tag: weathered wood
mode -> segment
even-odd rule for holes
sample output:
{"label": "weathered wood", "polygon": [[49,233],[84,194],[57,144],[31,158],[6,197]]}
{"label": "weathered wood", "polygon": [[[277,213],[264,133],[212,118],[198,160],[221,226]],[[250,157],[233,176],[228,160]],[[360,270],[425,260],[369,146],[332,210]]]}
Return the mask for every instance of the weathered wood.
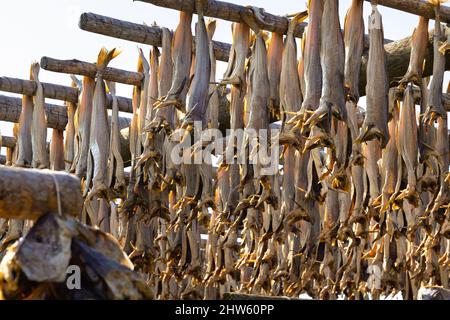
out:
{"label": "weathered wood", "polygon": [[[4,77],[0,77],[0,91],[15,93],[30,96],[34,96],[37,88],[35,81]],[[47,83],[42,83],[45,97],[51,99],[59,100],[74,103],[78,103],[79,91],[77,88],[53,84]],[[132,113],[132,100],[124,97],[118,97],[118,101],[119,111],[123,112]],[[107,98],[107,106],[110,110],[112,107],[112,98],[108,93]]]}
{"label": "weathered wood", "polygon": [[10,148],[14,148],[16,144],[16,139],[13,137],[6,136],[2,136],[1,139],[1,147]]}
{"label": "weathered wood", "polygon": [[[384,6],[399,10],[416,15],[422,16],[431,19],[435,19],[435,13],[432,5],[426,0],[377,0],[378,4]],[[441,6],[440,11],[440,17],[442,22],[449,23],[450,21],[450,8],[445,6]],[[370,2],[373,0],[364,0]]]}
{"label": "weathered wood", "polygon": [[[95,78],[97,73],[97,68],[95,63],[90,63],[77,60],[60,60],[47,57],[42,57],[41,62],[41,68],[50,71],[61,73],[80,75]],[[143,77],[141,73],[133,72],[107,67],[102,74],[104,80],[131,85],[141,85]]]}
{"label": "weathered wood", "polygon": [[[104,35],[116,38],[135,42],[160,47],[162,46],[162,29],[156,26],[149,26],[137,24],[108,17],[92,13],[83,13],[80,17],[79,25],[80,29],[87,31]],[[217,60],[221,61],[228,62],[231,45],[229,44],[217,41],[213,41],[214,52]]]}
{"label": "weathered wood", "polygon": [[[22,108],[22,100],[19,98],[11,97],[0,95],[0,121],[4,121],[18,123],[20,116]],[[45,109],[47,117],[47,122],[48,127],[53,129],[64,130],[67,123],[67,111],[65,107],[51,104],[46,104]]]}
{"label": "weathered wood", "polygon": [[25,219],[34,220],[46,213],[51,212],[58,213],[58,203],[57,196],[59,193],[62,215],[77,216],[81,213],[83,201],[82,202],[81,185],[80,180],[75,176],[60,172],[53,172],[46,170],[40,170],[6,167],[0,167],[0,218]]}
{"label": "weathered wood", "polygon": [[[0,91],[4,91],[14,93],[30,96],[34,96],[36,92],[37,86],[35,81],[18,79],[14,78],[6,77],[0,77]],[[47,98],[71,102],[77,103],[78,99],[78,90],[75,88],[53,84],[47,83],[40,83],[43,85],[44,93],[45,97]]]}

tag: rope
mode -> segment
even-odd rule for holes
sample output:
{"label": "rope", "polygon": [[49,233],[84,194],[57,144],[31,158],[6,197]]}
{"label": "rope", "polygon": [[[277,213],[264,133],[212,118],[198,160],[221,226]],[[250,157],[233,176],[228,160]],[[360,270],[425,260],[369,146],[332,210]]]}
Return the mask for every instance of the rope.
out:
{"label": "rope", "polygon": [[59,184],[54,174],[55,173],[50,170],[46,169],[45,171],[49,173],[51,176],[54,182],[55,187],[57,196],[57,199],[58,213],[61,217],[62,215],[62,209],[60,191]]}

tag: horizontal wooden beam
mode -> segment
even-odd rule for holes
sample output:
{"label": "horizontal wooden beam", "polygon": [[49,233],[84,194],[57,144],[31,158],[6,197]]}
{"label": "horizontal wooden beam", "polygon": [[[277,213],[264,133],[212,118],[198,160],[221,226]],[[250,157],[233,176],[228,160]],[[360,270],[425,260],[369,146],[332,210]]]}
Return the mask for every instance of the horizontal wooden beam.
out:
{"label": "horizontal wooden beam", "polygon": [[[37,86],[35,81],[6,77],[0,77],[0,91],[15,93],[30,96],[34,96],[36,92]],[[79,90],[76,88],[54,84],[46,83],[42,83],[44,91],[44,95],[46,98],[64,101],[74,103],[78,103],[79,94]],[[123,97],[118,97],[118,102],[119,110],[123,112],[132,113],[133,111],[131,99]],[[107,98],[107,106],[110,110],[112,107],[112,98],[108,93]]]}
{"label": "horizontal wooden beam", "polygon": [[[162,30],[160,27],[143,25],[116,19],[92,13],[84,13],[80,16],[79,25],[80,29],[90,32],[143,44],[161,47],[162,45]],[[231,45],[230,44],[217,41],[213,41],[213,47],[216,59],[220,61],[228,62]]]}
{"label": "horizontal wooden beam", "polygon": [[[34,96],[37,89],[37,85],[35,81],[18,79],[14,78],[6,77],[0,77],[0,91],[15,93],[30,96]],[[42,82],[45,97],[51,99],[66,101],[76,103],[78,102],[78,89],[76,88]]]}
{"label": "horizontal wooden beam", "polygon": [[53,172],[46,170],[41,170],[5,167],[0,167],[0,218],[23,219],[35,220],[41,216],[48,213],[58,213],[58,193],[60,196],[61,214],[69,216],[79,216],[81,212],[83,204],[80,181],[76,176],[61,172]]}
{"label": "horizontal wooden beam", "polygon": [[[405,12],[425,17],[429,19],[435,19],[435,14],[433,6],[426,0],[377,0],[378,4],[384,6],[399,10]],[[440,6],[440,15],[441,21],[446,23],[450,23],[450,8],[445,6]],[[370,2],[373,0],[364,0]]]}
{"label": "horizontal wooden beam", "polygon": [[[19,98],[0,95],[0,121],[4,121],[9,122],[18,123],[20,116],[22,108],[22,99]],[[68,119],[67,108],[64,106],[50,104],[46,103],[45,106],[45,110],[47,118],[47,124],[48,128],[60,130],[65,130],[67,123]],[[121,117],[119,125],[121,129],[122,128],[128,127],[131,121],[130,119],[125,117]]]}
{"label": "horizontal wooden beam", "polygon": [[[97,73],[97,69],[96,64],[77,60],[60,60],[42,56],[40,65],[42,69],[54,72],[79,75],[95,78]],[[103,72],[103,76],[104,80],[131,85],[141,85],[143,77],[141,73],[122,70],[108,67]]]}
{"label": "horizontal wooden beam", "polygon": [[5,136],[1,136],[1,146],[7,148],[14,148],[16,144],[16,139],[13,137]]}

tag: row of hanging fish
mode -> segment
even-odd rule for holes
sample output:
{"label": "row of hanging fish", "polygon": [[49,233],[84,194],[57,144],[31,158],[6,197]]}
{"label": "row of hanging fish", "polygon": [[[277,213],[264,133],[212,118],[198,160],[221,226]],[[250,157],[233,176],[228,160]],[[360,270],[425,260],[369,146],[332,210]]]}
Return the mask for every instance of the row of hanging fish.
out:
{"label": "row of hanging fish", "polygon": [[[197,22],[192,35],[193,13],[181,12],[179,24],[175,32],[162,28],[162,49],[152,47],[148,59],[141,49],[137,69],[143,76],[142,84],[133,88],[133,113],[129,129],[130,163],[125,163],[121,155],[119,115],[114,83],[105,83],[101,73],[118,52],[102,50],[98,58],[96,78],[72,82],[82,91],[79,106],[68,105],[68,124],[65,143],[59,131],[53,133],[49,160],[44,156],[41,130],[45,121],[39,89],[35,98],[25,97],[18,133],[17,164],[41,167],[64,168],[82,178],[85,201],[82,221],[113,234],[157,299],[216,299],[229,292],[298,297],[302,292],[319,299],[376,299],[401,292],[404,299],[415,299],[422,285],[449,287],[450,261],[449,150],[447,113],[442,103],[443,81],[449,30],[440,23],[437,3],[434,33],[433,77],[430,82],[422,76],[429,40],[429,21],[421,16],[412,39],[410,65],[405,75],[396,85],[389,83],[382,17],[376,4],[372,4],[368,27],[369,51],[363,64],[365,24],[362,0],[352,0],[341,31],[338,0],[316,0],[308,2],[308,11],[296,14],[289,21],[287,35],[265,33],[259,26],[265,15],[257,8],[249,7],[241,13],[241,22],[232,24],[232,42],[228,67],[222,79],[217,79],[216,62],[212,43],[217,21],[204,19],[205,0],[196,0]],[[192,159],[208,146],[190,138],[198,137],[195,122],[201,122],[201,129],[218,129],[219,91],[229,92],[230,130],[274,130],[270,120],[279,116],[282,125],[278,137],[282,165],[275,175],[269,175],[252,161],[260,149],[270,149],[272,142],[245,133],[242,150],[232,135],[227,138],[220,159],[237,159],[244,153],[245,163],[220,161],[216,169],[210,164],[178,164],[173,159],[174,149],[190,140],[188,157]],[[366,108],[359,107],[361,66],[366,70]],[[23,227],[10,220],[2,228],[18,238]],[[297,25],[307,19],[308,23],[299,46],[294,35]],[[112,98],[112,113],[109,121],[106,107],[107,90]],[[421,105],[416,107],[418,91]]]}

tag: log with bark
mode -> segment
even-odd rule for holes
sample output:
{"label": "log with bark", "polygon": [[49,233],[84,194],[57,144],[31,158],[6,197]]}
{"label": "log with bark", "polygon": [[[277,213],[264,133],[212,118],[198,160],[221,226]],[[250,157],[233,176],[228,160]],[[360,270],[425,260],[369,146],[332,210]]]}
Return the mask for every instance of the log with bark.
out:
{"label": "log with bark", "polygon": [[60,172],[52,172],[45,170],[24,169],[5,167],[0,168],[0,217],[11,219],[27,219],[34,220],[43,215],[49,212],[62,213],[60,214],[71,216],[77,216],[81,213],[82,207],[81,185],[79,179],[72,175]]}
{"label": "log with bark", "polygon": [[[6,77],[0,77],[0,91],[10,92],[28,96],[34,96],[37,88],[35,81]],[[79,91],[77,88],[48,83],[42,83],[44,91],[45,98],[59,100],[74,103],[78,103]],[[124,97],[117,97],[118,101],[119,111],[128,113],[132,113],[132,103],[131,99]],[[108,93],[107,98],[107,109],[112,109],[112,98]]]}

